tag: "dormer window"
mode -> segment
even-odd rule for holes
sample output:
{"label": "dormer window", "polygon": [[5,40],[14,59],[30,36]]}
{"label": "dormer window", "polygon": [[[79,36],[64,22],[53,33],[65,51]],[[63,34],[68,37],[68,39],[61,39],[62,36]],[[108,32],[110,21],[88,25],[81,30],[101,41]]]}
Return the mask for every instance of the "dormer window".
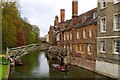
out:
{"label": "dormer window", "polygon": [[107,7],[107,3],[106,0],[101,0],[101,9],[103,9]]}
{"label": "dormer window", "polygon": [[97,18],[97,13],[93,13],[93,19]]}
{"label": "dormer window", "polygon": [[82,18],[82,22],[84,22],[86,20],[86,16],[83,16]]}
{"label": "dormer window", "polygon": [[116,4],[120,2],[120,0],[114,0],[114,4]]}

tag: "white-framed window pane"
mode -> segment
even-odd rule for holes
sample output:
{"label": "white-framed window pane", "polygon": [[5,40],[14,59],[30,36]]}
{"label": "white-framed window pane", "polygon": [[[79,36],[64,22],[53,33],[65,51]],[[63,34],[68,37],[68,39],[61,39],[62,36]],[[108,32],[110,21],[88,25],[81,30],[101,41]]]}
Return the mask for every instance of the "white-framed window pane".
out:
{"label": "white-framed window pane", "polygon": [[78,29],[77,32],[77,39],[80,39],[80,33]]}
{"label": "white-framed window pane", "polygon": [[120,14],[116,16],[116,29],[120,29]]}
{"label": "white-framed window pane", "polygon": [[101,21],[101,32],[105,32],[106,30],[106,18],[102,18]]}
{"label": "white-framed window pane", "polygon": [[87,36],[87,32],[85,28],[83,32],[83,37],[86,38]]}
{"label": "white-framed window pane", "polygon": [[120,53],[120,40],[114,40],[114,52],[116,53]]}
{"label": "white-framed window pane", "polygon": [[101,48],[101,52],[105,52],[105,41],[101,41],[101,45],[100,43],[101,47],[100,45]]}
{"label": "white-framed window pane", "polygon": [[92,29],[90,28],[89,32],[89,36],[92,37]]}
{"label": "white-framed window pane", "polygon": [[106,8],[107,4],[106,0],[102,0],[101,3],[101,9]]}
{"label": "white-framed window pane", "polygon": [[89,43],[88,48],[88,54],[91,54],[91,51],[92,47]]}
{"label": "white-framed window pane", "polygon": [[114,0],[114,4],[119,3],[120,1],[120,0]]}

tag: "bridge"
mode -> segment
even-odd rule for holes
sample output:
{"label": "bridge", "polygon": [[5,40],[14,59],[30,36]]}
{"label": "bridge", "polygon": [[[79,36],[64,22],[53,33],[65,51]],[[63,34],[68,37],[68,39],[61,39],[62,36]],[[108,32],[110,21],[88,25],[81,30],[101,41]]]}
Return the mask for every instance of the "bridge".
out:
{"label": "bridge", "polygon": [[41,50],[39,49],[43,50],[43,45],[37,44],[32,44],[24,46],[23,46],[12,48],[7,48],[6,56],[10,59],[10,62],[14,65],[15,65],[15,61],[22,57],[23,56],[27,54],[31,51],[38,49]]}
{"label": "bridge", "polygon": [[48,57],[49,58],[58,59],[62,62],[60,63],[65,63],[69,64],[70,62],[70,60],[71,50],[70,50],[66,48],[62,49],[59,47],[55,46],[51,47],[52,46],[46,48],[46,52],[49,52],[46,54]]}
{"label": "bridge", "polygon": [[15,61],[19,60],[21,57],[25,55],[34,50],[38,50],[37,49],[41,51],[45,51],[47,54],[45,55],[50,57],[48,58],[54,58],[58,59],[62,62],[66,63],[70,63],[70,59],[69,61],[70,57],[70,50],[66,49],[62,49],[58,47],[54,46],[53,47],[44,45],[45,44],[31,44],[29,45],[16,47],[14,48],[7,48],[6,56],[10,59],[11,65],[15,66],[13,65],[15,65]]}

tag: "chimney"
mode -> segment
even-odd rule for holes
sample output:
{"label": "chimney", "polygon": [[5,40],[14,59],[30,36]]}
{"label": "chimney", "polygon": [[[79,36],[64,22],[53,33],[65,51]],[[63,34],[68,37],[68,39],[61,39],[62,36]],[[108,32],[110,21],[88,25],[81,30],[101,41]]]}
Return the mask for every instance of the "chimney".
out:
{"label": "chimney", "polygon": [[58,24],[58,19],[59,19],[57,15],[56,14],[54,22],[54,26],[57,26]]}
{"label": "chimney", "polygon": [[77,0],[73,0],[72,3],[72,16],[78,16],[78,1]]}
{"label": "chimney", "polygon": [[61,23],[65,21],[65,9],[61,9],[60,11],[60,15],[61,21],[60,19]]}

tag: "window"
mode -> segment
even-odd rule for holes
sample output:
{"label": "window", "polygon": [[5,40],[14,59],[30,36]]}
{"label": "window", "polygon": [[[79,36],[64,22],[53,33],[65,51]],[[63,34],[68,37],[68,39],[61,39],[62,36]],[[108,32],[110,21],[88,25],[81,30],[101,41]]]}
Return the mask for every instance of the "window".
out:
{"label": "window", "polygon": [[92,47],[89,43],[88,48],[88,54],[91,54],[91,51]]}
{"label": "window", "polygon": [[69,40],[69,32],[67,32],[67,40]]}
{"label": "window", "polygon": [[106,18],[105,17],[100,19],[102,20],[100,21],[101,25],[101,32],[106,32]]}
{"label": "window", "polygon": [[77,51],[80,51],[80,48],[78,44],[77,47],[78,48]]}
{"label": "window", "polygon": [[77,30],[77,39],[80,39],[80,32],[81,31]]}
{"label": "window", "polygon": [[82,54],[84,51],[84,47],[85,46],[81,45],[81,50]]}
{"label": "window", "polygon": [[97,18],[97,13],[93,13],[93,19]]}
{"label": "window", "polygon": [[114,27],[113,27],[115,31],[120,31],[120,14],[115,14],[114,17]]}
{"label": "window", "polygon": [[85,28],[83,32],[83,37],[86,38],[87,36],[87,32]]}
{"label": "window", "polygon": [[101,41],[100,45],[101,45],[100,47],[101,49],[100,48],[101,52],[105,52],[105,41]]}
{"label": "window", "polygon": [[72,30],[70,33],[70,40],[72,40]]}
{"label": "window", "polygon": [[87,16],[83,16],[82,18],[82,22],[84,22],[87,18]]}
{"label": "window", "polygon": [[64,32],[64,40],[66,40],[66,36]]}
{"label": "window", "polygon": [[65,44],[64,47],[65,48],[66,48]]}
{"label": "window", "polygon": [[60,33],[58,33],[57,36],[57,41],[60,41]]}
{"label": "window", "polygon": [[106,0],[101,0],[101,9],[103,9],[107,7],[107,3]]}
{"label": "window", "polygon": [[72,45],[70,45],[70,49],[72,52]]}
{"label": "window", "polygon": [[114,54],[119,54],[120,52],[120,40],[114,40]]}
{"label": "window", "polygon": [[114,4],[116,4],[120,2],[120,0],[114,0]]}
{"label": "window", "polygon": [[90,27],[89,32],[89,36],[91,39],[92,35],[92,29]]}

